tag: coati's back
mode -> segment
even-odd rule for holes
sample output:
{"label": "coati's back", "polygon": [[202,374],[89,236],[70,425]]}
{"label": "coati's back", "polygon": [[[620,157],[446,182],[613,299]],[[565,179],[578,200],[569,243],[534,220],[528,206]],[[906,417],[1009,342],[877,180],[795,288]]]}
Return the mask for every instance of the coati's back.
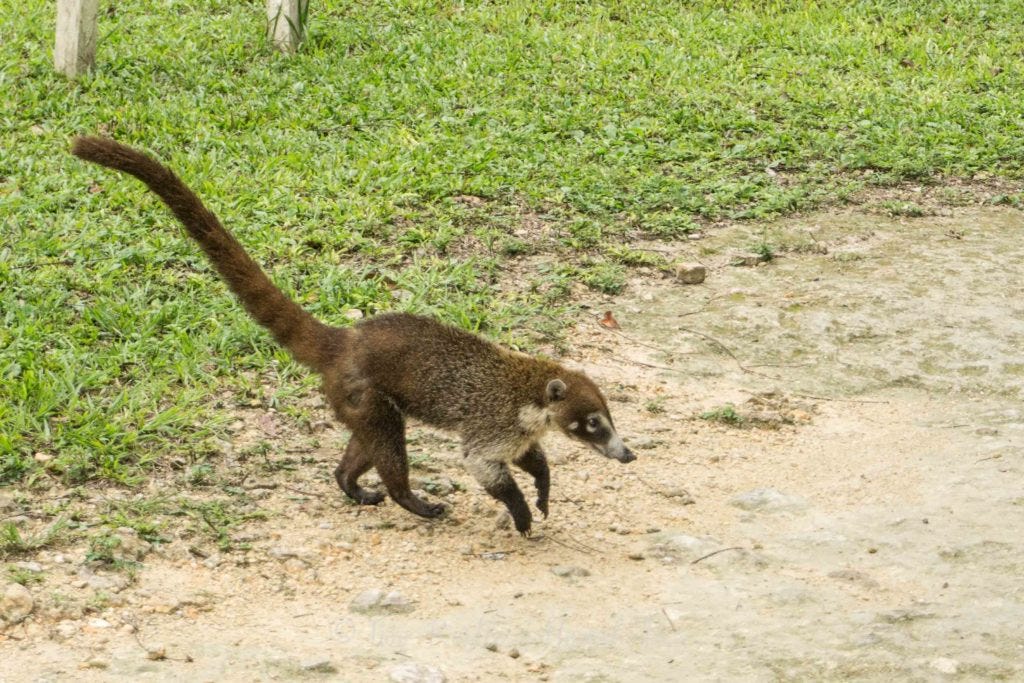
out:
{"label": "coati's back", "polygon": [[443,428],[455,428],[479,415],[487,415],[491,424],[513,421],[521,405],[541,402],[543,398],[544,374],[555,364],[507,351],[479,337],[429,318],[408,314],[396,313],[379,315],[361,322],[354,330],[357,336],[354,364],[373,387],[391,397],[404,413]]}

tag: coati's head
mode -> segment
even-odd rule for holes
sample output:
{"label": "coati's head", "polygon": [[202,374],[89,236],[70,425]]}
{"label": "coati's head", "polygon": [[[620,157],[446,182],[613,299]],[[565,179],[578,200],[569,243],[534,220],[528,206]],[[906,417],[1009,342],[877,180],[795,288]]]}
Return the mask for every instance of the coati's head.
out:
{"label": "coati's head", "polygon": [[637,458],[625,445],[615,430],[606,402],[597,386],[582,373],[566,372],[559,378],[548,380],[545,391],[546,407],[561,431],[569,437],[587,444],[606,457],[627,463]]}

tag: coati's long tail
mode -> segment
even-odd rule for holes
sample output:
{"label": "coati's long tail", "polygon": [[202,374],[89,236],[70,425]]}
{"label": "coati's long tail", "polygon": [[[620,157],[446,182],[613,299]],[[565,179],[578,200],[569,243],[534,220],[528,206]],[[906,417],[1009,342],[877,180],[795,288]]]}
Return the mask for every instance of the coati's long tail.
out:
{"label": "coati's long tail", "polygon": [[74,140],[72,153],[80,158],[135,176],[160,197],[184,226],[191,237],[197,241],[228,285],[254,319],[269,330],[277,341],[300,362],[316,370],[322,370],[329,360],[332,329],[320,322],[284,294],[252,259],[238,241],[222,226],[217,218],[187,186],[170,170],[143,153],[109,139],[93,137],[79,137]]}

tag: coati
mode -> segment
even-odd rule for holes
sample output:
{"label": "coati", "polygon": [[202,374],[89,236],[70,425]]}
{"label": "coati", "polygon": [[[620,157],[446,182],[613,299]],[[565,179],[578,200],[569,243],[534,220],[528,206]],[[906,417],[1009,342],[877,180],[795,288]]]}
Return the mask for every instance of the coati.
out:
{"label": "coati", "polygon": [[392,312],[368,318],[349,328],[331,327],[317,320],[275,286],[234,237],[173,172],[141,152],[105,138],[78,137],[71,150],[78,157],[137,177],[162,199],[199,245],[250,315],[299,361],[321,375],[323,390],[335,416],[351,430],[351,438],[334,474],[342,491],[360,504],[374,505],[383,501],[383,493],[362,488],[358,478],[374,467],[392,499],[408,511],[427,518],[439,516],[445,507],[419,499],[410,489],[404,432],[406,416],[461,435],[465,465],[490,495],[506,505],[520,534],[529,535],[532,521],[531,511],[508,468],[513,463],[533,477],[537,492],[536,506],[546,518],[549,510],[550,467],[537,441],[551,426],[624,464],[636,459],[616,432],[604,397],[589,377],[550,361],[507,350],[474,335],[426,317]]}

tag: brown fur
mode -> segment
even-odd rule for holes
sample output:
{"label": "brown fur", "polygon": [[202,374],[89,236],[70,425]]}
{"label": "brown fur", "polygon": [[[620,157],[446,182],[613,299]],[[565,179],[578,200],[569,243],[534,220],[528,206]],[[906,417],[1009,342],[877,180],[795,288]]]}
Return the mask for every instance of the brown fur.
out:
{"label": "brown fur", "polygon": [[537,507],[547,516],[549,477],[547,460],[536,442],[552,423],[568,435],[590,444],[608,456],[627,462],[634,458],[615,433],[605,400],[590,378],[552,362],[505,350],[481,338],[429,318],[405,314],[385,314],[362,321],[353,328],[331,328],[312,317],[274,285],[233,236],[173,172],[142,153],[108,139],[85,137],[74,140],[72,152],[80,158],[136,176],[164,201],[197,242],[252,317],[271,332],[275,339],[302,363],[322,375],[324,392],[337,418],[352,430],[352,437],[334,476],[344,492],[360,503],[377,504],[384,496],[360,487],[358,478],[375,467],[390,496],[401,506],[418,515],[432,517],[443,513],[443,506],[423,501],[410,491],[404,433],[406,416],[461,434],[468,468],[491,495],[506,504],[521,534],[530,532],[531,513],[507,466],[512,462],[533,476],[538,490]]}

